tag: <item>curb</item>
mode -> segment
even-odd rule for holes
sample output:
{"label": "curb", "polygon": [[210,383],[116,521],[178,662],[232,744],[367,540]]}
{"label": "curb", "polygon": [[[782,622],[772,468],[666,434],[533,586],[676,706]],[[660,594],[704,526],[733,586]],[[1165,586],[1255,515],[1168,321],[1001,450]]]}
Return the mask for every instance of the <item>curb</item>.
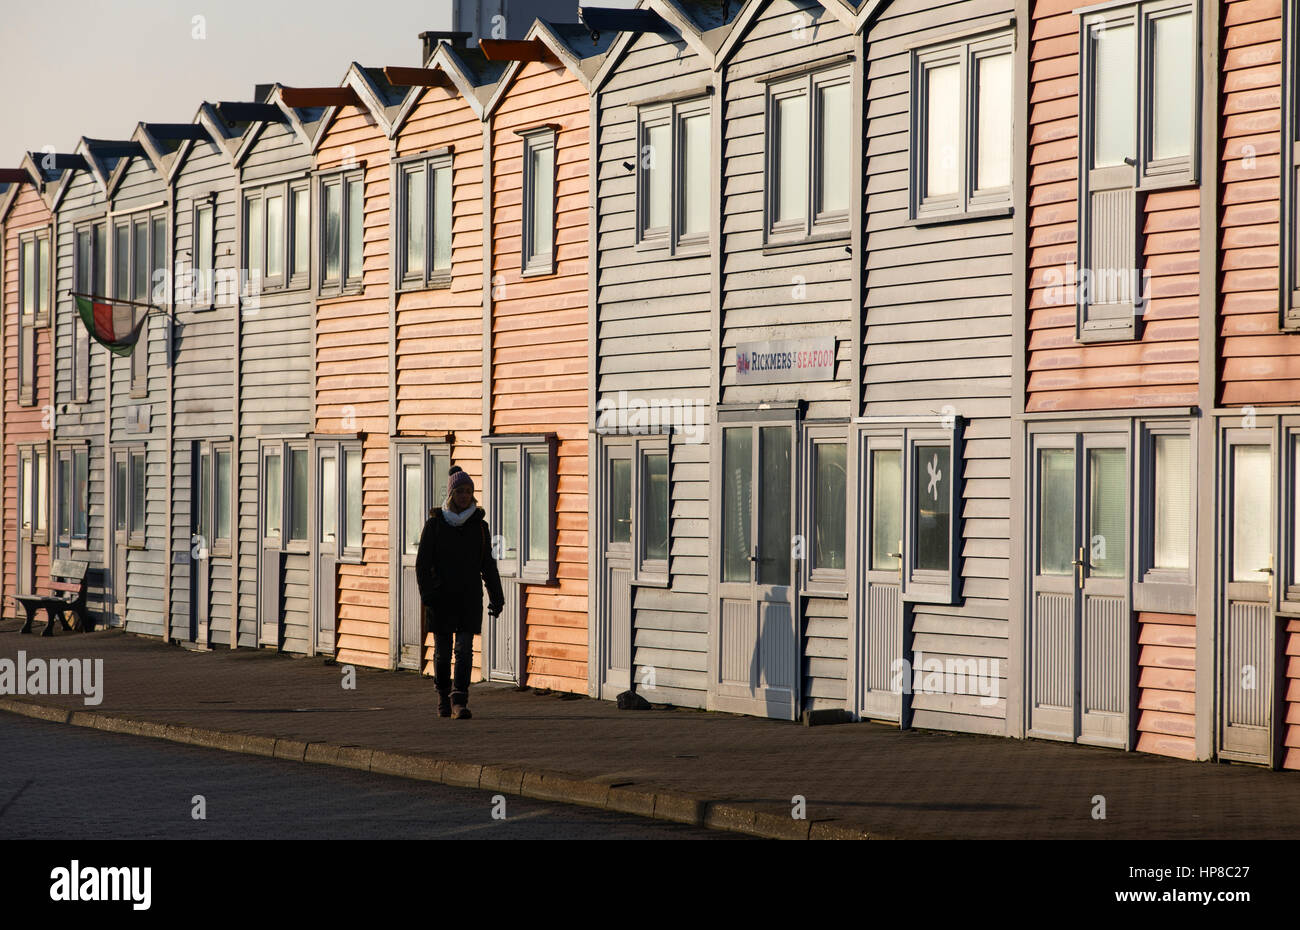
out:
{"label": "curb", "polygon": [[355,746],[272,737],[167,724],[0,697],[0,711],[31,718],[233,752],[343,768],[600,809],[770,839],[891,839],[839,821],[796,820],[739,806],[671,792],[653,792],[575,778],[553,772],[506,765],[468,763]]}

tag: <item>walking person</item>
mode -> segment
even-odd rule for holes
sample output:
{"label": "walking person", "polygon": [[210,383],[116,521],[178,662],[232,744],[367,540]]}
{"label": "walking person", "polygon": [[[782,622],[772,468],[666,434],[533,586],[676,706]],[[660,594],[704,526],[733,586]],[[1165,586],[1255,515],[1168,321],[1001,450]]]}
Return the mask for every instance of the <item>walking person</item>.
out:
{"label": "walking person", "polygon": [[[450,469],[446,502],[442,508],[433,508],[422,532],[417,553],[416,574],[422,600],[435,640],[435,684],[439,694],[438,716],[469,719],[468,691],[472,662],[473,637],[481,632],[484,583],[489,593],[489,611],[495,618],[504,607],[504,595],[492,549],[485,511],[476,504],[472,478],[457,465]],[[452,672],[453,652],[455,660],[454,679]]]}

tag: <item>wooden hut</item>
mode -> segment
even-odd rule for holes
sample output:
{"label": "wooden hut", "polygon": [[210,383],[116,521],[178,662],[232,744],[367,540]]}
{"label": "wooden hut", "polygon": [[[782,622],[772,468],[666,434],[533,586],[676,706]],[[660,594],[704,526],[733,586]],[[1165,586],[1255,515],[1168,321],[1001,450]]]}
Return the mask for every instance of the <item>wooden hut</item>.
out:
{"label": "wooden hut", "polygon": [[741,7],[713,2],[653,3],[640,7],[660,17],[664,28],[624,31],[613,45],[593,85],[594,199],[592,303],[589,334],[592,357],[589,407],[591,503],[588,525],[591,623],[589,694],[610,700],[630,688],[651,702],[703,708],[707,704],[710,602],[709,430],[716,390],[717,346],[714,310],[720,260],[717,205],[718,128],[721,122],[715,54]]}
{"label": "wooden hut", "polygon": [[[316,233],[313,237],[313,290],[315,298],[313,414],[316,448],[333,441],[344,460],[332,466],[348,496],[340,513],[350,524],[344,532],[344,552],[323,567],[324,556],[313,567],[317,587],[329,588],[331,571],[337,578],[335,654],[339,661],[376,667],[416,666],[422,640],[418,620],[403,622],[390,613],[390,435],[394,343],[391,275],[390,174],[395,151],[391,131],[409,90],[390,83],[381,70],[353,64],[338,88],[282,90],[282,99],[290,105],[326,106],[321,129],[314,139],[313,210]],[[290,443],[282,453],[263,450],[263,470],[280,467],[308,446]],[[262,597],[272,597],[265,570],[258,587]]]}
{"label": "wooden hut", "polygon": [[486,108],[490,184],[484,208],[490,220],[484,239],[490,276],[484,291],[484,359],[483,488],[506,595],[502,616],[484,626],[484,677],[563,691],[588,690],[588,348],[591,83],[605,52],[618,34],[538,21],[529,30],[522,46],[483,46],[490,56],[513,58]]}
{"label": "wooden hut", "polygon": [[[444,504],[450,464],[457,464],[482,486],[484,246],[484,106],[507,64],[488,60],[477,47],[465,47],[453,36],[435,45],[423,69],[385,69],[416,84],[394,123],[394,157],[391,169],[393,322],[389,428],[391,473],[389,524],[391,578],[388,609],[405,625],[421,621],[421,603],[414,568],[420,535],[429,510]],[[404,648],[398,664],[433,672],[432,635],[428,636],[422,653]],[[402,634],[402,645],[416,645],[420,633],[418,627]]]}
{"label": "wooden hut", "polygon": [[[0,300],[3,306],[3,410],[0,414],[3,496],[2,554],[3,580],[0,584],[4,616],[26,618],[14,597],[46,590],[52,541],[50,496],[53,368],[51,355],[54,308],[54,228],[50,205],[53,174],[39,168],[40,155],[28,155],[21,168],[12,172],[0,199]],[[85,474],[87,462],[83,454],[79,461]]]}

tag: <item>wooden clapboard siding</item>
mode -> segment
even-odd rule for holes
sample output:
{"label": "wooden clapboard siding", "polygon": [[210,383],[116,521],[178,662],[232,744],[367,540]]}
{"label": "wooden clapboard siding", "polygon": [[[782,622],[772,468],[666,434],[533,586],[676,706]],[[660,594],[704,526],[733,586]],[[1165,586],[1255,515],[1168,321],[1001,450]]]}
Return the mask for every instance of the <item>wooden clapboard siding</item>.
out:
{"label": "wooden clapboard siding", "polygon": [[106,206],[102,192],[90,171],[78,171],[73,174],[58,208],[56,273],[55,330],[54,358],[56,419],[53,437],[56,441],[75,440],[86,442],[89,450],[89,482],[88,545],[86,550],[73,550],[73,557],[87,562],[87,606],[99,624],[117,621],[111,610],[111,592],[106,588],[105,537],[108,526],[108,464],[104,438],[105,403],[110,353],[90,340],[90,376],[86,402],[74,401],[72,374],[72,348],[77,328],[82,326],[73,301],[65,293],[75,285],[75,225],[82,220],[104,217]]}
{"label": "wooden clapboard siding", "polygon": [[1005,217],[921,227],[909,225],[910,48],[981,27],[995,28],[1015,11],[1009,0],[967,0],[955,4],[924,0],[896,0],[884,10],[867,35],[864,309],[862,396],[865,415],[930,417],[948,407],[963,420],[961,580],[959,606],[912,604],[913,649],[939,659],[984,661],[989,677],[1000,682],[998,696],[980,695],[973,683],[966,694],[915,694],[911,700],[916,725],[1004,733],[1009,630],[1010,512],[1010,427],[1012,367],[1013,220]]}
{"label": "wooden clapboard siding", "polygon": [[[636,174],[623,166],[637,161],[637,109],[628,102],[663,94],[689,93],[711,84],[711,69],[679,36],[646,32],[633,39],[599,93],[596,319],[596,402],[617,405],[632,401],[669,400],[688,404],[694,418],[687,430],[670,437],[670,585],[666,588],[634,587],[632,594],[633,676],[650,700],[700,708],[706,704],[708,636],[708,426],[694,430],[701,420],[707,425],[713,340],[710,330],[710,255],[673,256],[663,249],[649,251],[636,248]],[[655,668],[655,691],[647,690],[637,668]]]}
{"label": "wooden clapboard siding", "polygon": [[[125,621],[127,631],[162,637],[166,635],[165,580],[169,555],[170,505],[167,498],[167,390],[169,375],[167,360],[167,315],[152,312],[134,352],[148,351],[147,397],[131,398],[130,358],[118,358],[111,363],[110,442],[116,447],[144,446],[146,454],[146,519],[144,547],[128,550]],[[114,216],[125,216],[143,208],[154,208],[169,197],[168,187],[147,158],[139,155],[130,159],[111,203]],[[147,431],[128,431],[126,423],[127,408],[144,404],[150,408],[149,427]],[[169,209],[165,211],[168,235],[172,224]],[[110,257],[114,253],[110,226]]]}
{"label": "wooden clapboard siding", "polygon": [[[754,77],[817,59],[851,53],[856,45],[851,32],[829,11],[813,0],[771,0],[739,41],[724,70],[723,101],[721,358],[723,404],[807,400],[807,418],[847,418],[851,413],[853,385],[851,262],[845,239],[764,255],[765,86]],[[735,373],[736,344],[749,341],[830,338],[836,339],[836,380],[772,384],[737,385]],[[807,41],[795,40],[790,30],[796,22],[805,24]],[[805,297],[795,296],[796,287],[804,288]]]}
{"label": "wooden clapboard siding", "polygon": [[1220,324],[1221,377],[1219,402],[1224,405],[1295,404],[1300,398],[1300,334],[1280,332],[1279,323],[1279,273],[1281,78],[1281,6],[1279,0],[1226,0],[1223,10],[1221,145]]}
{"label": "wooden clapboard siding", "polygon": [[[192,535],[198,465],[193,453],[195,440],[233,440],[235,428],[234,417],[236,305],[233,294],[197,309],[186,293],[177,292],[175,314],[179,327],[173,343],[172,386],[173,421],[171,467],[172,479],[171,522],[172,595],[171,602],[172,637],[189,640],[193,593]],[[196,202],[212,203],[214,220],[215,272],[237,274],[242,264],[238,236],[239,209],[234,168],[223,151],[206,138],[190,145],[174,178],[176,202],[172,280],[179,282],[194,270],[194,214]],[[209,643],[223,647],[230,644],[232,558],[209,556],[210,587],[202,595],[209,598]],[[235,479],[232,459],[232,493]]]}
{"label": "wooden clapboard siding", "polygon": [[1192,616],[1138,612],[1138,750],[1191,760],[1195,759],[1196,618]]}
{"label": "wooden clapboard siding", "polygon": [[[32,405],[20,405],[19,400],[19,286],[20,236],[38,229],[48,229],[52,216],[41,196],[31,184],[25,182],[20,187],[3,221],[3,306],[4,318],[3,371],[4,413],[3,460],[3,580],[0,585],[4,592],[3,611],[5,617],[26,617],[13,598],[19,592],[16,584],[19,526],[17,485],[18,477],[18,445],[28,443],[47,443],[52,436],[49,428],[52,328],[43,326],[35,329],[35,361]],[[34,591],[47,592],[50,545],[34,546]],[[51,237],[50,245],[51,277],[55,278],[56,241]],[[56,319],[62,303],[56,299],[51,302],[51,319]],[[51,457],[49,475],[51,501],[54,493],[54,470]],[[53,517],[47,513],[47,527]]]}
{"label": "wooden clapboard siding", "polygon": [[[239,443],[237,484],[238,584],[236,637],[238,646],[256,647],[258,643],[258,571],[260,560],[260,533],[259,438],[266,436],[304,435],[313,429],[314,304],[310,282],[302,288],[262,293],[256,312],[242,313],[238,320],[239,381]],[[310,150],[287,123],[266,123],[238,165],[242,184],[254,187],[266,181],[307,179],[315,164]],[[296,589],[292,598],[283,595],[285,651],[306,652],[305,639],[311,612],[303,607],[303,594]],[[212,609],[212,639],[229,642],[229,619],[218,616],[215,602]],[[234,229],[238,240],[241,206],[234,201]],[[235,247],[235,267],[241,266],[240,247]],[[286,576],[291,562],[298,556],[285,558]]]}
{"label": "wooden clapboard siding", "polygon": [[[445,148],[452,148],[452,267],[449,287],[399,292],[396,297],[395,326],[396,427],[398,435],[452,434],[451,462],[463,468],[482,488],[483,327],[483,124],[470,105],[455,89],[432,87],[424,92],[395,138],[398,158]],[[433,635],[429,632],[424,640],[422,669],[433,675]],[[434,474],[435,497],[439,496],[447,478]],[[402,246],[393,244],[395,255]]]}
{"label": "wooden clapboard siding", "polygon": [[1279,686],[1283,696],[1282,709],[1282,742],[1281,765],[1284,769],[1300,770],[1300,620],[1288,618],[1282,626],[1284,662],[1279,677]]}
{"label": "wooden clapboard siding", "polygon": [[315,323],[314,428],[319,433],[363,433],[363,556],[360,564],[340,564],[337,615],[337,661],[376,667],[389,667],[391,634],[389,599],[389,380],[389,291],[391,262],[389,237],[390,145],[383,131],[364,110],[344,107],[326,130],[317,152],[317,169],[328,170],[353,159],[364,164],[363,288],[359,294],[317,299]]}
{"label": "wooden clapboard siding", "polygon": [[[492,336],[490,426],[492,434],[552,432],[557,435],[556,584],[524,586],[525,685],[580,693],[586,690],[588,601],[587,558],[587,301],[589,182],[589,97],[581,82],[561,66],[530,61],[519,68],[492,116],[492,273],[502,290],[492,303]],[[521,277],[522,177],[523,142],[514,132],[545,123],[555,123],[555,275]]]}
{"label": "wooden clapboard siding", "polygon": [[1149,275],[1149,303],[1138,325],[1139,340],[1085,345],[1076,340],[1075,281],[1079,278],[1077,244],[1079,147],[1079,17],[1070,12],[1078,5],[1060,0],[1047,0],[1034,5],[1030,60],[1030,142],[1028,292],[1029,297],[1027,411],[1102,409],[1190,405],[1196,404],[1199,235],[1199,196],[1196,187],[1175,188],[1139,196],[1139,227],[1144,237],[1140,267]]}

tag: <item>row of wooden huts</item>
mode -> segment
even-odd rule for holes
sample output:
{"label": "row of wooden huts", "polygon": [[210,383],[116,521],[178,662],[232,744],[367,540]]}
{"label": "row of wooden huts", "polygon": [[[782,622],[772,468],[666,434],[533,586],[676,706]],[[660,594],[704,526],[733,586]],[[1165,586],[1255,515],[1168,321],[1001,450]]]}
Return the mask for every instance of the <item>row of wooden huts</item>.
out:
{"label": "row of wooden huts", "polygon": [[[535,21],[521,41],[425,33],[422,68],[350,66],[337,88],[258,87],[252,101],[203,103],[189,124],[140,124],[128,140],[83,139],[72,153],[34,153],[3,179],[3,598],[42,587],[52,557],[90,563],[92,609],[111,625],[200,647],[269,647],[374,667],[430,669],[413,570],[419,530],[455,462],[475,477],[497,541],[508,606],[485,625],[478,658],[483,679],[791,719],[805,713],[1300,768],[1300,84],[1297,0],[1132,0],[1081,7],[1055,0],[643,0],[635,11],[581,10],[581,24]],[[67,291],[161,301],[135,354],[117,360],[87,340]]]}

